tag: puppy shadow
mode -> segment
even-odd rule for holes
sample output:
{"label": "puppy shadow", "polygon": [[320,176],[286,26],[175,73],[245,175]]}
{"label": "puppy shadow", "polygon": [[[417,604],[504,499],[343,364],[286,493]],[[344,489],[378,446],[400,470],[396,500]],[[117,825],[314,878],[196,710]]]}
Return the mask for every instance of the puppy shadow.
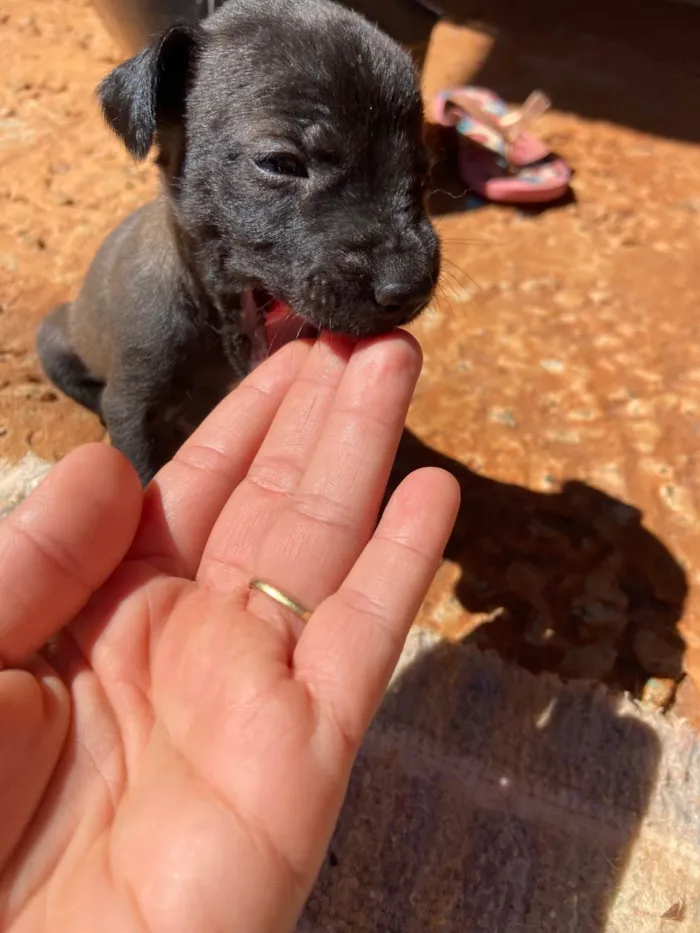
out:
{"label": "puppy shadow", "polygon": [[[354,769],[346,802],[326,862],[299,929],[303,933],[340,928],[375,933],[440,929],[444,933],[523,931],[604,933],[653,791],[661,754],[659,738],[645,723],[628,715],[617,698],[576,683],[567,684],[506,669],[496,656],[479,653],[464,643],[443,643],[419,656],[402,671],[385,699]],[[672,904],[663,903],[659,916]]]}
{"label": "puppy shadow", "polygon": [[394,488],[409,472],[424,466],[439,466],[456,476],[463,496],[456,524],[444,557],[454,567],[452,620],[443,630],[447,637],[461,638],[483,650],[489,649],[535,673],[549,671],[563,677],[589,678],[640,697],[650,676],[666,681],[669,703],[683,674],[684,641],[677,629],[689,588],[683,569],[662,542],[644,526],[640,511],[582,482],[570,481],[550,494],[492,480],[431,449],[410,432],[404,432],[389,488]]}

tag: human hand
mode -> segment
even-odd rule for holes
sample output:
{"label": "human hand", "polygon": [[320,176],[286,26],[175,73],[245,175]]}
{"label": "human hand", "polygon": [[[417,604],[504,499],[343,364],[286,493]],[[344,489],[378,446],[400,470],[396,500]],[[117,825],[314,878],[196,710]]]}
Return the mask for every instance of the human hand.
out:
{"label": "human hand", "polygon": [[[142,495],[135,472],[119,453],[106,445],[87,445],[64,459],[28,500],[0,525],[0,868],[0,929],[7,931],[182,933],[233,931],[268,933],[292,930],[322,862],[344,797],[352,763],[398,659],[405,637],[434,574],[458,507],[458,484],[446,473],[429,469],[412,474],[395,493],[375,530],[376,519],[420,367],[420,351],[408,334],[396,334],[352,347],[338,340],[291,344],[264,364],[213,413]],[[305,626],[297,615],[247,585],[252,577],[265,579],[314,612]]]}

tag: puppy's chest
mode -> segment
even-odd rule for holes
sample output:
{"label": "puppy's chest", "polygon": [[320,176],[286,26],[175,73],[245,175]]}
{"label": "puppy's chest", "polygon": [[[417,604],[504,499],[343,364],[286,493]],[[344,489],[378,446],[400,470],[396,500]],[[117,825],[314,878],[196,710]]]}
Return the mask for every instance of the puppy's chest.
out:
{"label": "puppy's chest", "polygon": [[160,416],[171,429],[184,436],[189,436],[216,406],[241,380],[234,372],[218,341],[214,340],[194,341],[182,354],[175,371],[171,391],[160,407]]}

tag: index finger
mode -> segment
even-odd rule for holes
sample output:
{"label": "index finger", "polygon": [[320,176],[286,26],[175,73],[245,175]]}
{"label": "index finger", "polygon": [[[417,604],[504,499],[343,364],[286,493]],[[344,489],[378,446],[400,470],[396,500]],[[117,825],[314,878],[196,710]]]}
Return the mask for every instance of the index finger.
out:
{"label": "index finger", "polygon": [[173,459],[161,469],[144,494],[144,514],[130,557],[147,560],[163,571],[194,579],[205,546],[214,525],[230,496],[244,478],[284,399],[311,350],[307,341],[296,341],[278,351],[250,375],[214,410],[185,443]]}

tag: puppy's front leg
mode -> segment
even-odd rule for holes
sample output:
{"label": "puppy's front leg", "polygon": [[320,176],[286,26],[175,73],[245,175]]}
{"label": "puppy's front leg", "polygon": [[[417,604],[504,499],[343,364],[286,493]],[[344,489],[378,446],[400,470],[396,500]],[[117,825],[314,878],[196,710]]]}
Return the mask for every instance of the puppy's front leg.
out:
{"label": "puppy's front leg", "polygon": [[162,405],[169,395],[171,383],[167,376],[161,379],[145,378],[146,372],[142,367],[137,379],[135,372],[123,371],[106,385],[102,400],[103,414],[112,445],[123,453],[131,462],[145,487],[157,472],[168,460],[173,452],[164,444],[158,416],[162,411]]}
{"label": "puppy's front leg", "polygon": [[147,485],[160,467],[157,456],[155,436],[149,429],[149,415],[150,403],[148,398],[129,392],[120,391],[118,385],[109,384],[103,394],[103,413],[112,446],[121,451],[130,461],[138,474],[143,486]]}

